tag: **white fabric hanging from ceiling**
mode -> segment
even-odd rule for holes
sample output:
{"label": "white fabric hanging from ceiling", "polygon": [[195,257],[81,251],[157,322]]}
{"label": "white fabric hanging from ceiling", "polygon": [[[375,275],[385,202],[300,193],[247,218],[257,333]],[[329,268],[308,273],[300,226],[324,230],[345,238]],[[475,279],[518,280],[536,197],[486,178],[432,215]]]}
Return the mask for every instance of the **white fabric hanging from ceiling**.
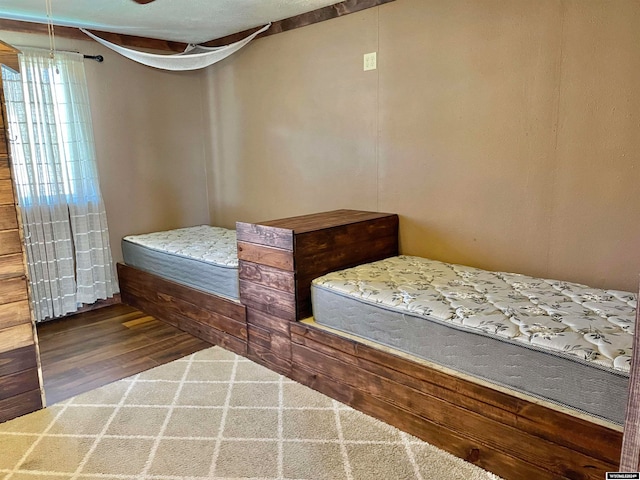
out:
{"label": "white fabric hanging from ceiling", "polygon": [[142,64],[160,69],[177,71],[194,70],[204,68],[224,59],[246,45],[258,35],[268,29],[272,25],[269,23],[259,30],[245,38],[239,41],[225,46],[217,47],[206,47],[205,46],[189,44],[184,51],[180,53],[167,55],[142,52],[117,45],[101,38],[81,28],[80,30],[98,42],[105,46],[130,59]]}

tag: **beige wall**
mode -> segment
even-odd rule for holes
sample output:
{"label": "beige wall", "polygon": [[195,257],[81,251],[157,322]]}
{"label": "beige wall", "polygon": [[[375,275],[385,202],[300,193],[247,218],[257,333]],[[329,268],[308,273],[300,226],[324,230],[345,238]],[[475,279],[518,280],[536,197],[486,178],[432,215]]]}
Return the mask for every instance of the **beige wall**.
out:
{"label": "beige wall", "polygon": [[[259,220],[336,208],[354,208],[396,212],[400,215],[402,253],[422,255],[449,261],[583,282],[596,286],[637,290],[640,267],[640,91],[635,84],[640,76],[639,36],[640,1],[400,0],[366,11],[259,40],[206,72],[211,130],[208,167],[211,222],[231,227],[236,220]],[[378,70],[362,72],[362,54],[378,51]]]}
{"label": "beige wall", "polygon": [[[100,182],[108,219],[112,252],[116,262],[122,259],[120,240],[124,235],[204,223],[208,223],[207,189],[205,176],[204,137],[207,131],[203,122],[203,76],[201,72],[176,73],[161,71],[139,65],[91,41],[77,41],[56,37],[56,47],[62,50],[78,51],[88,54],[102,54],[105,58],[104,64],[85,59],[85,66],[90,96]],[[45,36],[0,32],[0,39],[15,46],[48,47],[48,40]]]}
{"label": "beige wall", "polygon": [[210,138],[213,159],[209,173],[211,216],[212,222],[224,226],[234,226],[237,220],[254,221],[339,208],[375,209],[377,204],[377,173],[375,169],[377,114],[377,75],[362,75],[362,52],[376,50],[378,9],[370,9],[351,17],[348,21],[329,21],[259,40],[210,69],[207,74],[210,95],[208,101],[212,131]]}
{"label": "beige wall", "polygon": [[[640,270],[640,124],[640,94],[636,84],[640,74],[637,27],[640,22],[640,3],[633,0],[536,0],[399,0],[376,8],[258,40],[231,57],[204,71],[184,73],[162,72],[130,62],[92,42],[58,39],[59,48],[105,55],[105,64],[86,61],[99,166],[115,259],[121,260],[120,241],[122,235],[209,222],[231,228],[237,220],[255,221],[338,208],[379,210],[400,213],[402,252],[484,267],[579,281],[597,286],[637,290]],[[16,45],[47,46],[45,37],[1,32],[0,39]],[[362,54],[378,51],[378,70],[362,72]]]}

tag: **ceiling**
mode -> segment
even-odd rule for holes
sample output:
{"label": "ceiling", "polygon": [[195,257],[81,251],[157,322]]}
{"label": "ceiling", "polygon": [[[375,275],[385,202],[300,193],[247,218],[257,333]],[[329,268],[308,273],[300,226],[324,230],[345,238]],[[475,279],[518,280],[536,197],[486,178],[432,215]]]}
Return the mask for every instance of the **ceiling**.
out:
{"label": "ceiling", "polygon": [[[51,0],[53,25],[68,26],[143,37],[189,43],[201,43],[311,11],[341,2],[333,0],[157,0],[147,4],[139,4],[132,0]],[[39,23],[47,23],[46,0],[0,0],[0,19],[18,20]]]}

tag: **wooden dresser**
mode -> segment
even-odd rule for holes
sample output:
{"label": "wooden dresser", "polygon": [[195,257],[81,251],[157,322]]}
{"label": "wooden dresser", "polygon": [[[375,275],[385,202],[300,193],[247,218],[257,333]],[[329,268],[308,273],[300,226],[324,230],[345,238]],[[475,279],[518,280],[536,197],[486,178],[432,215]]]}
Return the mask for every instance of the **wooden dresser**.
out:
{"label": "wooden dresser", "polygon": [[290,327],[291,323],[311,316],[310,284],[313,279],[329,272],[398,255],[398,216],[394,214],[349,210],[338,210],[258,223],[236,222],[238,245],[240,299],[247,308],[248,357],[280,373],[288,374],[291,366],[291,346]]}
{"label": "wooden dresser", "polygon": [[[6,113],[2,82],[0,82],[0,99],[2,106],[0,110],[0,422],[43,408],[43,403],[39,367],[39,359],[36,333],[30,311],[22,240],[19,219],[17,212],[9,164],[9,147],[5,123]],[[0,42],[0,63],[17,70],[17,50],[10,46]]]}

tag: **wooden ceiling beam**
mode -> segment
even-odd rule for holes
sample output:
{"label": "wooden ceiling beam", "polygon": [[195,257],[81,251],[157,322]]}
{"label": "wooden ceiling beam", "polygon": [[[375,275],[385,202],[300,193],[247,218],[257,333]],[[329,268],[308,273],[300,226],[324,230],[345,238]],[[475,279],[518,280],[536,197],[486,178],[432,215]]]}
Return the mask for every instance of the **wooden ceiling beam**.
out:
{"label": "wooden ceiling beam", "polygon": [[[346,15],[394,1],[396,0],[345,0],[345,1],[318,9],[302,14],[278,21],[274,21],[269,29],[255,38],[276,34],[317,23]],[[242,39],[263,27],[257,27],[204,43],[205,46],[221,46],[229,44]]]}
{"label": "wooden ceiling beam", "polygon": [[[186,43],[174,42],[156,39],[91,30],[92,33],[113,43],[128,47],[152,49],[169,51],[182,52],[186,46]],[[48,35],[47,25],[39,23],[0,19],[0,31],[9,31],[23,33]],[[55,36],[80,40],[92,40],[77,27],[55,26]]]}
{"label": "wooden ceiling beam", "polygon": [[[396,0],[345,0],[345,1],[309,12],[273,22],[268,30],[257,37],[267,36],[306,26],[391,2]],[[92,33],[113,43],[127,47],[141,48],[175,52],[182,52],[187,45],[184,43],[120,34],[91,30]],[[12,20],[0,19],[0,31],[8,31],[24,33],[48,35],[47,24]],[[261,27],[255,28],[210,41],[204,44],[208,46],[222,46],[239,40],[256,31]],[[88,36],[75,27],[55,26],[55,36],[83,40],[89,40]]]}

